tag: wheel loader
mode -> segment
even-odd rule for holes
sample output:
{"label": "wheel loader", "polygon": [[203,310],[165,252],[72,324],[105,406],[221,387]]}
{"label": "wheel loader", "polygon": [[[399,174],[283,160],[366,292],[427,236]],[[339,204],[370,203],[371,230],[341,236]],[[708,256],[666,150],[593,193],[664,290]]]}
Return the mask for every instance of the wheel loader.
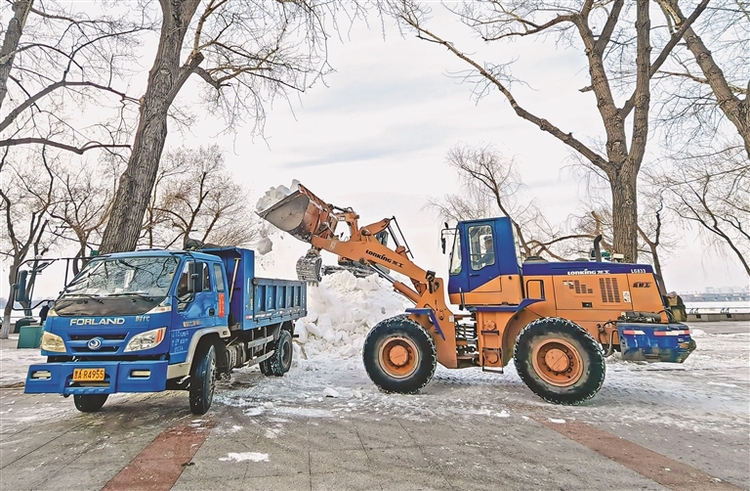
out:
{"label": "wheel loader", "polygon": [[[618,350],[624,360],[682,363],[696,347],[687,325],[675,322],[650,265],[603,262],[596,243],[594,261],[549,262],[538,257],[521,261],[511,221],[507,216],[457,222],[455,229],[443,231],[443,250],[447,236],[453,236],[447,284],[433,272],[417,266],[394,216],[360,227],[358,214],[352,209],[326,203],[301,184],[296,190],[258,215],[298,239],[311,245],[309,252],[296,263],[299,280],[318,282],[322,265],[321,250],[338,255],[340,264],[355,264],[360,271],[365,268],[389,281],[396,290],[415,304],[401,315],[381,321],[371,329],[363,345],[363,363],[370,378],[382,391],[414,394],[431,381],[438,362],[448,369],[480,366],[482,370],[500,372],[512,359],[523,382],[540,398],[555,404],[581,404],[596,395],[605,379],[605,358]],[[337,228],[342,222],[349,228],[337,234]],[[448,306],[459,305],[455,314]]]}

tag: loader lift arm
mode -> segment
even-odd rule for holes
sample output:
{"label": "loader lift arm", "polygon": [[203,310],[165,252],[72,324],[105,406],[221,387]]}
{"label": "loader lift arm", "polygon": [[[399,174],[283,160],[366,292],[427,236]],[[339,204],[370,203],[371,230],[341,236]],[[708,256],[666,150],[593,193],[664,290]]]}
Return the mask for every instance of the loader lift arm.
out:
{"label": "loader lift arm", "polygon": [[[336,254],[339,258],[371,267],[373,271],[392,283],[392,288],[414,302],[416,309],[429,309],[430,313],[412,314],[413,318],[429,332],[441,332],[444,339],[450,339],[450,343],[437,342],[437,354],[439,362],[447,367],[455,367],[457,355],[451,340],[455,335],[454,316],[445,303],[445,282],[432,271],[417,266],[410,257],[411,253],[406,245],[395,218],[385,218],[377,222],[360,227],[358,222],[360,217],[352,208],[344,208],[325,203],[300,183],[297,191],[258,214],[278,228],[311,245],[311,249],[306,256],[300,259],[297,270],[301,280],[315,282],[319,279],[320,251],[324,250]],[[375,267],[377,265],[409,277],[412,286],[399,281]],[[394,237],[395,249],[383,244],[378,240],[378,235],[386,231]],[[342,238],[336,235],[336,227],[340,221],[348,225],[348,238]],[[397,239],[399,234],[402,238],[403,244]]]}

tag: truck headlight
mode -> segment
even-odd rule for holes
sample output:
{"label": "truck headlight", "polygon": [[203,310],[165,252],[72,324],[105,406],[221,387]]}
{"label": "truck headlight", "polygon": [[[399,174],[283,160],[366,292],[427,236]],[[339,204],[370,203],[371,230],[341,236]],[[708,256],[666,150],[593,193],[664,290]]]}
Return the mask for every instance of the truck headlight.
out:
{"label": "truck headlight", "polygon": [[160,328],[141,333],[133,337],[128,343],[124,351],[127,352],[143,350],[154,348],[161,343],[165,336],[166,327]]}
{"label": "truck headlight", "polygon": [[40,348],[42,350],[54,352],[66,352],[66,348],[63,339],[59,336],[46,331],[44,331],[42,335]]}

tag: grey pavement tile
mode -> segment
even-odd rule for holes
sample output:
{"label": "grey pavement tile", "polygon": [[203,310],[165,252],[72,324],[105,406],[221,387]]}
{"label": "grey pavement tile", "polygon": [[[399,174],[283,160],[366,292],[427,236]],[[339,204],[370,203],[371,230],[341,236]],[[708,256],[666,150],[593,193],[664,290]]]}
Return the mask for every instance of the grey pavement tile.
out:
{"label": "grey pavement tile", "polygon": [[426,455],[420,447],[405,447],[403,448],[394,447],[382,448],[367,449],[367,456],[372,470],[382,469],[390,469],[395,472],[408,474],[413,471],[422,471],[433,472],[437,469],[437,465]]}
{"label": "grey pavement tile", "polygon": [[381,491],[384,489],[381,485],[382,478],[375,475],[369,472],[336,472],[325,474],[315,474],[311,477],[312,491]]}
{"label": "grey pavement tile", "polygon": [[397,473],[391,472],[387,468],[372,471],[372,475],[377,483],[379,483],[384,491],[442,491],[454,489],[472,489],[467,487],[461,488],[452,488],[450,483],[439,473],[432,471],[417,471],[401,472]]}
{"label": "grey pavement tile", "polygon": [[179,480],[188,479],[206,479],[211,480],[236,479],[240,480],[244,478],[248,467],[248,461],[239,462],[235,460],[222,461],[217,458],[197,460],[194,458],[190,465],[186,465],[181,475]]}
{"label": "grey pavement tile", "polygon": [[336,449],[328,451],[310,451],[310,469],[312,474],[327,473],[354,473],[368,470],[370,463],[367,453],[361,448],[357,449]]}
{"label": "grey pavement tile", "polygon": [[310,491],[310,476],[307,474],[297,474],[295,475],[262,476],[247,478],[243,481],[239,490],[244,491]]}
{"label": "grey pavement tile", "polygon": [[341,450],[346,449],[362,449],[362,442],[354,424],[342,421],[341,424],[333,425],[308,425],[308,443],[311,450],[316,450],[337,449]]}
{"label": "grey pavement tile", "polygon": [[416,443],[409,434],[398,422],[393,420],[377,422],[365,422],[358,420],[356,424],[356,431],[360,438],[365,449],[383,448],[396,447],[400,448],[411,447],[417,447]]}
{"label": "grey pavement tile", "polygon": [[120,469],[107,466],[95,465],[72,465],[64,467],[62,471],[55,474],[45,481],[39,484],[39,490],[72,491],[98,491],[118,473]]}
{"label": "grey pavement tile", "polygon": [[[239,491],[247,489],[244,485],[243,479],[227,478],[218,480],[214,477],[191,476],[190,478],[181,477],[169,491]],[[268,488],[263,491],[270,491],[275,488]]]}

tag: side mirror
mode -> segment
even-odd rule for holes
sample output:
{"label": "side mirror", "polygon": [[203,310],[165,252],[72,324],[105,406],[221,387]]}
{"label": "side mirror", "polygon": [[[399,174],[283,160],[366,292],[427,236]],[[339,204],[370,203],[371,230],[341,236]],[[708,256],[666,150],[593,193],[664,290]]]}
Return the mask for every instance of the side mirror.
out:
{"label": "side mirror", "polygon": [[203,262],[189,262],[188,265],[189,280],[188,283],[188,292],[194,294],[203,291],[203,270],[205,266]]}
{"label": "side mirror", "polygon": [[442,236],[441,239],[441,243],[442,253],[445,254],[446,252],[446,240],[444,236]]}
{"label": "side mirror", "polygon": [[27,295],[27,281],[28,271],[24,270],[18,272],[17,277],[17,282],[13,285],[14,291],[14,301],[21,303],[29,302],[29,299]]}

